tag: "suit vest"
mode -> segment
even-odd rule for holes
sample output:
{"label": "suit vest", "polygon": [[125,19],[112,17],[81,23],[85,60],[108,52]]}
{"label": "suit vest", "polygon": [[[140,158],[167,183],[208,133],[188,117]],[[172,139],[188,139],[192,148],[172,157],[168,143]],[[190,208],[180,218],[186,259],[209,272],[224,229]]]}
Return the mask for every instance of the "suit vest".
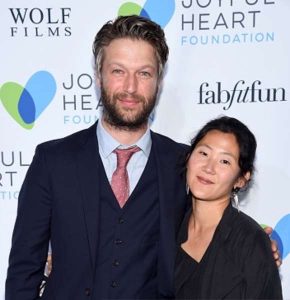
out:
{"label": "suit vest", "polygon": [[108,181],[100,158],[99,178],[100,194],[99,241],[96,263],[96,271],[93,298],[100,299],[157,299],[157,263],[160,220],[159,215],[158,182],[155,158],[152,144],[152,147],[148,161],[138,183],[124,206],[121,210]]}

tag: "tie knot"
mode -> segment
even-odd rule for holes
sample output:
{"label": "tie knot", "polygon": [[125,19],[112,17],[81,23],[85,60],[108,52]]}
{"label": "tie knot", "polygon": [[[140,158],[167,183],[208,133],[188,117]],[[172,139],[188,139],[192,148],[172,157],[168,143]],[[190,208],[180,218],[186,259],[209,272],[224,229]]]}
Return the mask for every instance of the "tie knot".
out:
{"label": "tie knot", "polygon": [[128,162],[133,154],[141,150],[140,149],[140,148],[136,146],[133,147],[125,149],[116,149],[112,152],[116,153],[117,157],[117,167],[126,167]]}

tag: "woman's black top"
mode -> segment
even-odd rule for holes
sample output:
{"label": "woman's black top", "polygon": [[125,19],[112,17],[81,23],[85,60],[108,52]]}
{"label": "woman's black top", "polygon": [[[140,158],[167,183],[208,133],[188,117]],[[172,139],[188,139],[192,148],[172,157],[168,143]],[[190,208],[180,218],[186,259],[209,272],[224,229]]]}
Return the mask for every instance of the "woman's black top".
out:
{"label": "woman's black top", "polygon": [[188,223],[191,213],[191,209],[186,215],[181,227],[178,238],[179,245],[176,258],[175,279],[175,293],[176,299],[282,299],[282,294],[281,283],[277,266],[273,257],[269,237],[257,223],[253,219],[229,205],[226,209],[221,220],[216,229],[213,238],[200,262],[196,262],[179,246],[187,240]]}

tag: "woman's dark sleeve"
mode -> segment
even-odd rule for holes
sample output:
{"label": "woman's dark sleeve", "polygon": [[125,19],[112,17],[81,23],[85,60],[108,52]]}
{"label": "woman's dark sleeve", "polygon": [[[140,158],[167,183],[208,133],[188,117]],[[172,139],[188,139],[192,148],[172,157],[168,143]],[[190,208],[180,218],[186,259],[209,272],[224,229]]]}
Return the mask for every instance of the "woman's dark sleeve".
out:
{"label": "woman's dark sleeve", "polygon": [[270,240],[267,234],[262,231],[264,230],[259,230],[246,240],[247,247],[247,253],[245,257],[244,270],[244,277],[246,280],[246,284],[245,299],[283,299],[282,294],[281,282],[278,267],[277,267],[273,257]]}

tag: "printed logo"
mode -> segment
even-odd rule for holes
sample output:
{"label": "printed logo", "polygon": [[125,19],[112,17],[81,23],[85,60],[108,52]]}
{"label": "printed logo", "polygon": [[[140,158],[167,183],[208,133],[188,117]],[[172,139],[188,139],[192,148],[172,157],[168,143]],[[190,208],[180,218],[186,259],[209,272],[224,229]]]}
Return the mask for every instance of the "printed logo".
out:
{"label": "printed logo", "polygon": [[26,152],[17,150],[10,150],[6,151],[0,151],[0,200],[17,200],[19,193],[19,186],[18,184],[19,180],[23,180],[24,177],[31,160],[31,153]]}
{"label": "printed logo", "polygon": [[[285,259],[286,257],[290,252],[290,214],[287,214],[279,220],[274,229],[273,228],[273,233],[271,234],[271,238],[275,240],[277,242],[280,253],[282,259]],[[263,229],[267,225],[262,224]]]}
{"label": "printed logo", "polygon": [[36,120],[46,108],[52,100],[56,92],[56,81],[50,73],[46,71],[38,71],[31,76],[24,87],[18,83],[14,82],[5,82],[0,89],[0,99],[5,109],[16,122],[25,129],[32,129]]}
{"label": "printed logo", "polygon": [[[273,9],[275,5],[275,1],[271,0],[260,1],[256,0],[252,1],[213,1],[209,0],[205,1],[182,0],[178,2],[176,20],[180,20],[176,27],[181,29],[180,34],[180,45],[189,47],[194,46],[233,44],[233,45],[259,43],[270,43],[275,41],[275,26],[274,18],[275,10]],[[269,15],[273,22],[269,21]]]}
{"label": "printed logo", "polygon": [[159,24],[163,29],[168,23],[174,14],[175,8],[175,0],[147,0],[144,5],[143,8],[139,5],[133,2],[127,2],[121,5],[118,12],[118,16],[123,16],[132,15],[132,14],[141,16],[150,19]]}
{"label": "printed logo", "polygon": [[19,7],[15,8],[9,8],[10,13],[11,17],[10,36],[13,38],[18,37],[31,38],[36,37],[40,38],[43,37],[47,38],[62,37],[70,37],[72,34],[72,29],[70,25],[71,11],[70,7],[53,7],[48,8],[38,7],[29,8],[25,7]]}
{"label": "printed logo", "polygon": [[95,84],[94,85],[95,80],[94,76],[91,74],[85,72],[83,73],[70,73],[67,77],[62,80],[59,86],[60,87],[59,94],[62,99],[63,114],[63,124],[69,126],[82,124],[89,125],[94,124],[98,118],[99,120],[99,109],[102,107],[100,99],[97,101],[96,95]]}
{"label": "printed logo", "polygon": [[260,103],[282,103],[287,101],[286,94],[286,89],[282,87],[265,87],[262,81],[258,80],[254,80],[253,82],[247,82],[244,80],[239,80],[234,82],[231,87],[225,87],[224,83],[220,81],[216,81],[215,83],[205,82],[202,83],[199,88],[199,95],[197,104],[202,105],[221,105],[224,110],[229,110],[233,104]]}

